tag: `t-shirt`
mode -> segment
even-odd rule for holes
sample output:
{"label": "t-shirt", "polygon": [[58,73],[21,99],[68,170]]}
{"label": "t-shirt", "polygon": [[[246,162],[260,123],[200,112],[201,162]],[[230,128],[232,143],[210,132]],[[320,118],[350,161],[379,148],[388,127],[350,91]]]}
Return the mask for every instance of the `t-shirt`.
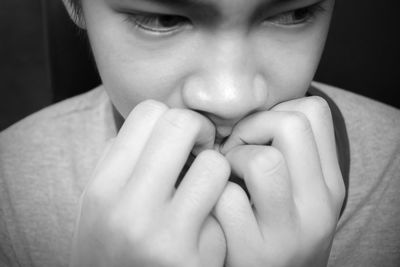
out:
{"label": "t-shirt", "polygon": [[[103,88],[99,87],[87,93],[56,104],[28,117],[0,133],[0,266],[68,266],[72,237],[78,213],[80,197],[103,150],[110,139],[116,136],[117,130],[111,102]],[[329,266],[400,266],[400,110],[343,90],[318,83],[313,84],[330,97],[336,104],[343,115],[349,141],[350,167],[347,205],[339,221],[329,260]]]}

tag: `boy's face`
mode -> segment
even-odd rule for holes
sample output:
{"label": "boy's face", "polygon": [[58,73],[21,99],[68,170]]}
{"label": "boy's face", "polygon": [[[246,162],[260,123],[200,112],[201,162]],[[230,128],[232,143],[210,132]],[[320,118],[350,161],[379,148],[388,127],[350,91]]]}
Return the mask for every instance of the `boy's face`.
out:
{"label": "boy's face", "polygon": [[268,109],[278,103],[303,96],[307,90],[317,67],[326,37],[334,0],[138,0],[82,0],[84,20],[98,68],[105,87],[114,104],[125,118],[135,105],[146,99],[155,99],[163,102],[172,107],[187,108],[201,112],[214,122],[221,137],[228,136],[234,124],[247,115],[256,111]]}

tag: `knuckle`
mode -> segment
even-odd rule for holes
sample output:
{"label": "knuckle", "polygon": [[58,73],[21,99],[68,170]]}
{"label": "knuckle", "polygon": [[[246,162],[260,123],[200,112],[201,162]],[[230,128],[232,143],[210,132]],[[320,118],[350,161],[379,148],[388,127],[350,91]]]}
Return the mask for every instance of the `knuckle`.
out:
{"label": "knuckle", "polygon": [[328,102],[323,98],[319,96],[313,96],[305,98],[308,100],[306,100],[305,109],[309,116],[314,116],[319,117],[321,116],[325,118],[326,117],[330,117],[331,115],[331,111]]}
{"label": "knuckle", "polygon": [[244,191],[243,190],[239,185],[235,183],[229,182],[227,185],[226,189],[226,193],[231,196],[236,197],[246,196]]}
{"label": "knuckle", "polygon": [[204,166],[213,176],[217,174],[217,175],[224,176],[228,177],[230,173],[230,165],[226,158],[223,155],[216,151],[212,150],[203,150],[197,157],[198,160],[201,161]]}
{"label": "knuckle", "polygon": [[249,207],[249,200],[244,190],[237,184],[229,181],[225,189],[225,190],[221,196],[215,207],[215,212],[216,210],[217,217],[225,218],[233,224],[236,224],[244,220],[244,214],[247,214],[247,210]]}
{"label": "knuckle", "polygon": [[201,126],[201,124],[199,118],[193,111],[182,109],[171,109],[167,111],[163,117],[163,120],[169,125],[176,129],[185,131],[191,129],[193,129],[198,130]]}
{"label": "knuckle", "polygon": [[311,96],[306,98],[310,106],[314,107],[318,109],[329,109],[329,106],[327,101],[323,98],[319,96]]}
{"label": "knuckle", "polygon": [[168,108],[165,104],[154,100],[146,100],[136,105],[134,109],[131,110],[126,119],[128,120],[132,120],[138,116],[150,119],[157,115],[162,113],[169,109]]}
{"label": "knuckle", "polygon": [[311,132],[311,124],[307,117],[304,113],[295,111],[291,112],[289,112],[287,116],[283,119],[281,127],[283,127],[280,129],[284,132],[281,134],[287,134],[291,135],[295,132]]}
{"label": "knuckle", "polygon": [[255,152],[251,156],[248,168],[250,173],[258,172],[259,173],[269,173],[273,172],[281,167],[284,162],[284,158],[281,152],[277,149],[273,147],[269,146],[266,147],[261,149],[260,149]]}
{"label": "knuckle", "polygon": [[248,199],[246,194],[242,188],[237,184],[232,182],[229,182],[226,187],[225,191],[221,199],[225,206],[229,207],[233,210],[235,210],[238,205],[236,204],[241,203],[245,200],[247,201]]}
{"label": "knuckle", "polygon": [[147,112],[154,112],[167,110],[169,108],[163,103],[155,100],[149,99],[138,104],[135,108],[135,110],[139,110]]}

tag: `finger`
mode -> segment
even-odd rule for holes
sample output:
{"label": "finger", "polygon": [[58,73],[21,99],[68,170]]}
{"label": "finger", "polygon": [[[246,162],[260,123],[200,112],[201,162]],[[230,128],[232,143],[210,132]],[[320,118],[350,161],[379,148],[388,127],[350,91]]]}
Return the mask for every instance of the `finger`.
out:
{"label": "finger", "polygon": [[[98,170],[105,167],[102,167],[106,164],[105,161],[110,151],[112,146],[114,145],[115,139],[116,138],[112,138],[108,140],[107,140],[99,160],[98,161],[95,168],[94,169],[94,173],[96,173],[101,172]],[[94,176],[89,180],[88,185],[89,186],[98,178]]]}
{"label": "finger", "polygon": [[262,145],[268,143],[277,148],[284,156],[292,182],[294,195],[295,199],[300,199],[302,203],[306,203],[312,206],[325,196],[327,190],[321,168],[319,155],[310,123],[302,113],[297,112],[263,111],[250,116],[237,124],[221,151],[225,153],[236,146],[244,144],[257,144]]}
{"label": "finger", "polygon": [[226,242],[225,237],[223,231],[220,226],[216,219],[212,216],[208,216],[203,224],[200,237],[199,235],[198,248],[199,254],[201,258],[201,262],[200,266],[224,266],[224,264],[226,253]]}
{"label": "finger", "polygon": [[[227,259],[231,259],[234,262],[239,263],[242,258],[254,258],[249,255],[245,256],[238,253],[230,253],[233,251],[247,253],[255,252],[262,247],[262,234],[259,228],[247,195],[240,186],[229,181],[215,208],[214,214],[221,226],[225,234],[225,237],[227,241],[227,248],[228,252]],[[237,264],[237,266],[246,266],[248,265]]]}
{"label": "finger", "polygon": [[210,213],[224,189],[229,177],[230,171],[230,166],[226,159],[219,153],[208,149],[197,156],[176,192],[172,202],[172,208],[178,215],[180,222],[184,225],[192,227],[193,231],[199,229],[204,220]]}
{"label": "finger", "polygon": [[97,193],[102,194],[107,192],[112,195],[119,191],[125,184],[129,178],[136,163],[152,131],[154,126],[159,119],[168,109],[166,105],[152,100],[148,100],[137,105],[132,111],[125,121],[119,132],[117,137],[113,140],[112,144],[102,158],[97,167],[94,175],[95,179],[92,184],[93,190]]}
{"label": "finger", "polygon": [[185,177],[175,193],[171,205],[178,219],[177,219],[183,228],[190,228],[187,232],[194,232],[198,233],[205,219],[208,217],[224,189],[230,174],[230,167],[228,162],[220,153],[211,150],[207,150],[198,155],[196,159],[191,166]]}
{"label": "finger", "polygon": [[319,156],[320,156],[322,169],[327,186],[340,202],[344,193],[344,185],[339,165],[338,159],[336,142],[334,132],[333,121],[331,112],[328,103],[322,97],[313,96],[294,100],[282,103],[273,108],[277,111],[288,111],[292,110],[305,114],[311,124],[317,146]]}
{"label": "finger", "polygon": [[126,193],[129,199],[132,195],[136,195],[143,201],[149,201],[148,203],[158,200],[164,202],[166,198],[171,198],[174,191],[174,185],[191,151],[195,145],[204,148],[212,148],[215,136],[215,128],[209,120],[197,113],[189,110],[169,109],[159,120],[155,126],[151,135],[142,153],[131,176],[129,183],[126,188]]}
{"label": "finger", "polygon": [[255,213],[259,224],[266,226],[281,227],[287,226],[294,216],[295,207],[290,179],[284,158],[280,151],[273,147],[269,146],[262,146],[246,145],[244,146],[239,146],[231,150],[226,156],[231,165],[234,172],[245,180],[246,185],[250,193],[255,209]]}

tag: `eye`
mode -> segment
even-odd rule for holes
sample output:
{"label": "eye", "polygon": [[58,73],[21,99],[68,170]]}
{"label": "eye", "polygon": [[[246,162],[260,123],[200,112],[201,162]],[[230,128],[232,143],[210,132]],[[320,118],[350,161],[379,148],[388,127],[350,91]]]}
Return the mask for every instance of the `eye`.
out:
{"label": "eye", "polygon": [[267,20],[270,23],[286,26],[291,26],[306,23],[314,19],[318,12],[320,12],[324,10],[324,9],[320,4],[316,4],[311,6],[305,7],[282,13],[272,17]]}
{"label": "eye", "polygon": [[190,20],[182,16],[175,15],[155,14],[128,14],[128,20],[136,26],[141,29],[149,32],[161,34],[165,34],[172,33],[182,28],[183,26],[190,25]]}

